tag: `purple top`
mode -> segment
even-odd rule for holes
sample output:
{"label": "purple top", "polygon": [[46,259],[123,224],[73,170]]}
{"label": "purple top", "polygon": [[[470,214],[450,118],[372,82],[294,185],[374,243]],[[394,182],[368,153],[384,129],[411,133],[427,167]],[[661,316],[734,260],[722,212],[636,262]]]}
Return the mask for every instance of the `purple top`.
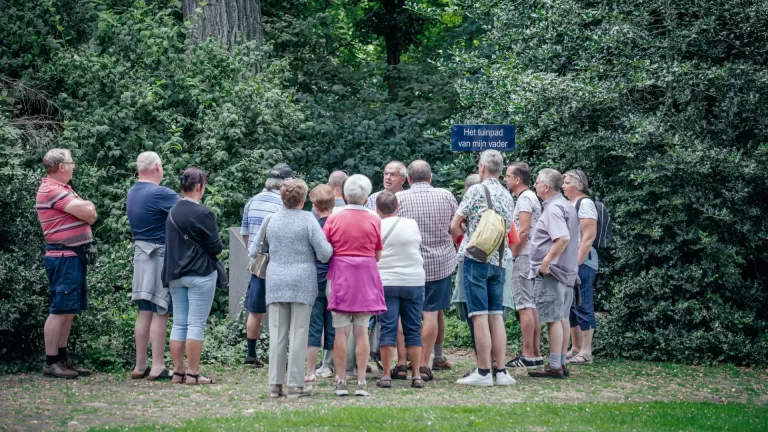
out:
{"label": "purple top", "polygon": [[375,257],[353,256],[333,256],[330,261],[330,266],[327,279],[331,281],[331,290],[328,309],[333,312],[350,314],[359,313],[381,314],[387,310],[384,295],[384,291]]}

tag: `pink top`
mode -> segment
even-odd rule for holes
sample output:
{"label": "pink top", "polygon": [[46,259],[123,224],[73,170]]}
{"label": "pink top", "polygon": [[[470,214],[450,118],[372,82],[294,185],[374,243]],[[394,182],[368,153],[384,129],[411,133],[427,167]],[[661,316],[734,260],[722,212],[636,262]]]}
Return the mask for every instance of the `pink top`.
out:
{"label": "pink top", "polygon": [[364,206],[347,205],[345,209],[331,215],[322,228],[328,240],[333,246],[334,254],[330,261],[328,279],[331,283],[328,310],[340,313],[363,313],[380,314],[386,311],[383,286],[375,259],[375,252],[383,249],[381,238],[381,221],[366,210]]}
{"label": "pink top", "polygon": [[381,238],[381,222],[379,218],[371,214],[364,206],[348,205],[343,210],[329,216],[323,228],[325,234],[328,240],[333,246],[334,256],[362,256],[375,257],[375,252],[383,249]]}

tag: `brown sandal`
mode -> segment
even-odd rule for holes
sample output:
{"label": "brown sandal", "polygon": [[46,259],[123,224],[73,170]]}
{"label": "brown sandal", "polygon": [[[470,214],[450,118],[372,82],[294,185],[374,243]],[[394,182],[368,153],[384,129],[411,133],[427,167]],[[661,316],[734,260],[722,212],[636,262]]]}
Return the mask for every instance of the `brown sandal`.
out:
{"label": "brown sandal", "polygon": [[396,367],[391,370],[391,378],[395,380],[407,380],[408,372],[408,367],[404,365],[397,365]]}
{"label": "brown sandal", "polygon": [[421,368],[420,366],[419,372],[423,381],[429,381],[433,380],[433,376],[432,371],[429,367],[422,366]]}
{"label": "brown sandal", "polygon": [[[197,373],[199,374],[194,374],[186,373],[186,375],[185,384],[190,385],[206,385],[213,384],[216,382],[211,378],[205,377],[204,375]],[[204,383],[199,382],[200,377],[201,378],[210,380],[208,381],[210,382],[202,382]],[[188,378],[194,378],[195,382],[193,382]]]}

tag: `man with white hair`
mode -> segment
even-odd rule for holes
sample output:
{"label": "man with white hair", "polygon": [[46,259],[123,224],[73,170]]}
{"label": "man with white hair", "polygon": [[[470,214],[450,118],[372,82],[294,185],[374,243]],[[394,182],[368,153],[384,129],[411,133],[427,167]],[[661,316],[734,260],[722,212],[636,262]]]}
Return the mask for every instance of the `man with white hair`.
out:
{"label": "man with white hair", "polygon": [[[451,288],[451,275],[456,267],[457,260],[450,229],[451,218],[459,205],[452,193],[444,189],[435,188],[431,185],[432,177],[431,167],[425,160],[412,161],[407,170],[407,178],[411,189],[397,193],[397,198],[400,206],[398,216],[416,220],[422,239],[420,250],[424,263],[425,275],[425,296],[422,311],[423,318],[422,335],[423,346],[420,371],[425,381],[432,380],[432,369],[450,370],[451,366],[442,354],[442,340],[437,343],[441,332],[440,325],[442,311],[450,308]],[[431,369],[429,360],[436,345],[439,345]],[[395,379],[402,378],[402,366]]]}
{"label": "man with white hair", "polygon": [[482,183],[469,188],[463,198],[451,223],[451,232],[455,237],[464,234],[464,238],[459,248],[459,254],[464,256],[463,270],[468,316],[472,320],[477,356],[478,367],[467,376],[457,381],[458,385],[493,386],[491,357],[497,361],[496,385],[510,385],[516,382],[504,369],[504,362],[506,347],[506,331],[503,318],[503,288],[505,277],[500,261],[501,257],[499,251],[494,251],[484,263],[467,252],[467,245],[477,229],[482,215],[489,209],[488,200],[494,211],[505,220],[505,234],[513,222],[514,202],[508,191],[499,180],[503,167],[503,159],[501,153],[495,150],[487,150],[481,153],[478,170]]}
{"label": "man with white hair", "polygon": [[396,161],[391,161],[385,166],[383,174],[383,180],[384,190],[371,194],[366,202],[365,206],[375,212],[376,210],[376,200],[383,191],[387,191],[395,194],[403,190],[403,186],[406,179],[407,173],[406,167],[402,162]]}
{"label": "man with white hair", "polygon": [[569,317],[574,295],[574,288],[578,273],[579,235],[579,219],[575,208],[561,195],[562,175],[556,170],[547,168],[540,171],[534,186],[538,197],[543,200],[543,211],[535,226],[531,241],[529,278],[534,280],[534,296],[540,321],[547,323],[550,352],[549,363],[542,369],[528,371],[530,376],[538,378],[565,378],[568,374],[566,364],[566,354],[570,324]]}
{"label": "man with white hair", "polygon": [[[258,234],[262,225],[267,217],[283,209],[283,203],[280,190],[284,181],[293,177],[293,171],[287,164],[279,163],[272,167],[267,174],[264,189],[249,200],[245,205],[241,226],[241,234],[247,250],[253,243],[259,241]],[[252,274],[246,294],[244,305],[249,314],[246,322],[247,344],[247,355],[244,361],[244,365],[260,368],[265,365],[257,358],[256,349],[256,344],[259,338],[261,322],[267,310],[266,299],[266,281]]]}
{"label": "man with white hair", "polygon": [[[165,343],[167,334],[167,321],[171,311],[171,299],[169,291],[162,283],[162,272],[164,264],[165,250],[166,219],[171,208],[180,198],[178,194],[169,188],[160,186],[164,173],[160,158],[155,152],[147,151],[140,154],[137,159],[138,180],[127,193],[126,210],[134,241],[134,265],[132,291],[132,300],[137,304],[138,312],[134,331],[135,335],[136,363],[130,378],[137,379],[147,377],[151,380],[172,378],[164,362]],[[150,339],[152,343],[152,365],[147,364],[147,350]]]}
{"label": "man with white hair", "polygon": [[63,378],[72,378],[91,375],[91,371],[74,364],[68,357],[66,348],[74,316],[87,309],[88,302],[87,281],[88,248],[92,245],[93,237],[91,227],[97,220],[97,213],[93,203],[80,198],[68,184],[72,179],[75,163],[69,150],[63,149],[52,149],[44,155],[43,162],[47,175],[43,178],[36,196],[36,209],[46,243],[45,267],[50,286],[51,299],[50,313],[45,323],[44,330],[46,361],[42,375]]}

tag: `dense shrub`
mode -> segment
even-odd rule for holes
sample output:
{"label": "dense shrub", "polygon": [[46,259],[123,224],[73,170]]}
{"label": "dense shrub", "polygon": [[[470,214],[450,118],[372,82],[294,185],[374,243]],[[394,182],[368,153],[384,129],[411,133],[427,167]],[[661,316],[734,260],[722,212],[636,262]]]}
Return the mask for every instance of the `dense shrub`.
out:
{"label": "dense shrub", "polygon": [[595,337],[601,355],[692,362],[726,361],[764,365],[768,350],[767,237],[768,184],[763,177],[768,167],[766,52],[764,48],[768,31],[768,12],[760,1],[679,3],[569,0],[557,2],[473,2],[468,12],[483,24],[486,35],[474,46],[457,46],[455,61],[445,66],[465,73],[459,84],[465,116],[483,122],[509,122],[518,125],[518,150],[510,158],[526,160],[538,168],[548,166],[563,170],[580,167],[590,175],[593,191],[602,196],[613,214],[615,242],[609,253],[604,253],[597,285],[598,298],[609,314]]}

